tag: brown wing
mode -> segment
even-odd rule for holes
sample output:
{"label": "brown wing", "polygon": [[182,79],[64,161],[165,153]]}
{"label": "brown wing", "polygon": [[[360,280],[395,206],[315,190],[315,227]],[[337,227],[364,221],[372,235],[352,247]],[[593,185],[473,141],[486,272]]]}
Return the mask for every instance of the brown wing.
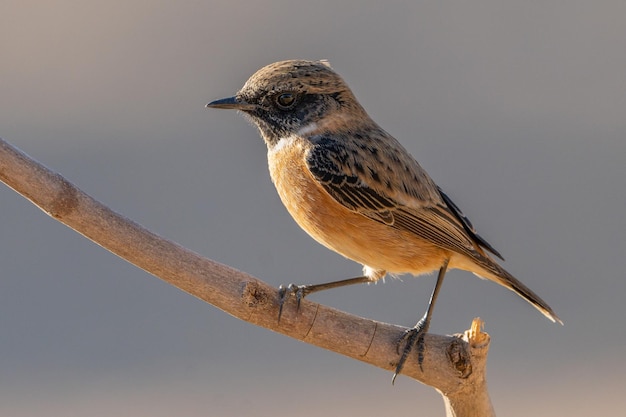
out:
{"label": "brown wing", "polygon": [[[311,149],[307,156],[307,165],[312,175],[335,200],[344,206],[367,217],[394,227],[411,232],[436,245],[468,256],[475,259],[485,259],[480,250],[481,246],[500,256],[486,241],[476,234],[471,224],[458,208],[434,183],[426,173],[396,141],[395,157],[382,155],[380,150],[375,151],[377,160],[381,167],[375,172],[358,164],[365,158],[356,158],[354,152],[349,152],[341,142],[326,137],[315,140],[316,146]],[[356,152],[373,152],[366,147]],[[397,158],[398,152],[406,159]]]}

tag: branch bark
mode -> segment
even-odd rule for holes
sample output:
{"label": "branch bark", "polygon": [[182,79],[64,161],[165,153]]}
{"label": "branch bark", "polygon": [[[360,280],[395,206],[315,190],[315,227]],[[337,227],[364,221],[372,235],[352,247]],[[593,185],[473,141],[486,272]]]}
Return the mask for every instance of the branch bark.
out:
{"label": "branch bark", "polygon": [[[0,180],[33,203],[50,216],[127,261],[178,288],[240,319],[392,372],[399,358],[395,344],[406,328],[355,316],[305,299],[296,313],[295,305],[287,305],[278,324],[278,290],[246,273],[203,257],[173,242],[167,240],[113,211],[80,190],[60,175],[48,169],[0,138]],[[481,319],[474,319],[471,329],[461,335],[449,336],[426,334],[423,372],[417,363],[416,355],[410,355],[403,369],[403,374],[435,388],[442,394],[448,417],[495,416],[488,394],[485,375],[489,336],[483,332]]]}

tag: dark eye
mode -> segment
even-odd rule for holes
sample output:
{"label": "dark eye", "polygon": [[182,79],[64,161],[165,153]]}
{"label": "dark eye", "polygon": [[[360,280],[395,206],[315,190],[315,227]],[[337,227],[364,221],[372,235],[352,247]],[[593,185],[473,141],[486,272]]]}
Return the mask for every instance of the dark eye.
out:
{"label": "dark eye", "polygon": [[282,93],[276,96],[275,101],[276,105],[282,110],[288,110],[294,107],[297,102],[297,94],[288,92],[286,93]]}

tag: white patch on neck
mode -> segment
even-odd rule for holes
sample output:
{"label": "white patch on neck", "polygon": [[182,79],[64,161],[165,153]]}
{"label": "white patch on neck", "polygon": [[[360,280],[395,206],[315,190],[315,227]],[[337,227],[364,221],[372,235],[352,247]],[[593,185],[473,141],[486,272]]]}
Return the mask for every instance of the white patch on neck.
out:
{"label": "white patch on neck", "polygon": [[295,135],[289,135],[291,136],[284,137],[279,140],[275,145],[268,149],[268,153],[270,154],[274,154],[281,151],[282,149],[289,146],[295,142],[297,138]]}
{"label": "white patch on neck", "polygon": [[308,124],[299,129],[296,134],[299,136],[304,136],[318,129],[318,126],[316,122],[312,122]]}
{"label": "white patch on neck", "polygon": [[305,140],[305,141],[310,139],[304,137],[308,135],[308,134],[318,129],[317,123],[312,122],[299,129],[296,133],[282,138],[272,147],[268,149],[269,154],[274,154],[281,151],[284,147],[292,146],[295,142]]}

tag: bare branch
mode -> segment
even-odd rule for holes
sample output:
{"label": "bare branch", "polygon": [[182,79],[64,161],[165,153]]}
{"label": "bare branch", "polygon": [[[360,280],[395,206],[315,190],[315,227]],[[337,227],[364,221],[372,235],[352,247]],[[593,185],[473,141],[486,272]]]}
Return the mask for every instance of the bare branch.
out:
{"label": "bare branch", "polygon": [[[0,138],[0,180],[54,218],[108,250],[151,274],[190,294],[238,318],[297,339],[390,371],[394,371],[398,357],[396,343],[406,328],[354,316],[304,299],[298,313],[293,305],[286,308],[279,324],[277,320],[278,310],[276,289],[250,275],[201,256],[157,235],[106,207],[83,192],[58,174],[46,168]],[[494,416],[486,386],[485,369],[490,336],[480,331],[481,323],[477,318],[465,335],[449,336],[426,334],[423,372],[417,364],[416,355],[408,359],[403,369],[403,374],[433,387],[443,394],[448,416]]]}

